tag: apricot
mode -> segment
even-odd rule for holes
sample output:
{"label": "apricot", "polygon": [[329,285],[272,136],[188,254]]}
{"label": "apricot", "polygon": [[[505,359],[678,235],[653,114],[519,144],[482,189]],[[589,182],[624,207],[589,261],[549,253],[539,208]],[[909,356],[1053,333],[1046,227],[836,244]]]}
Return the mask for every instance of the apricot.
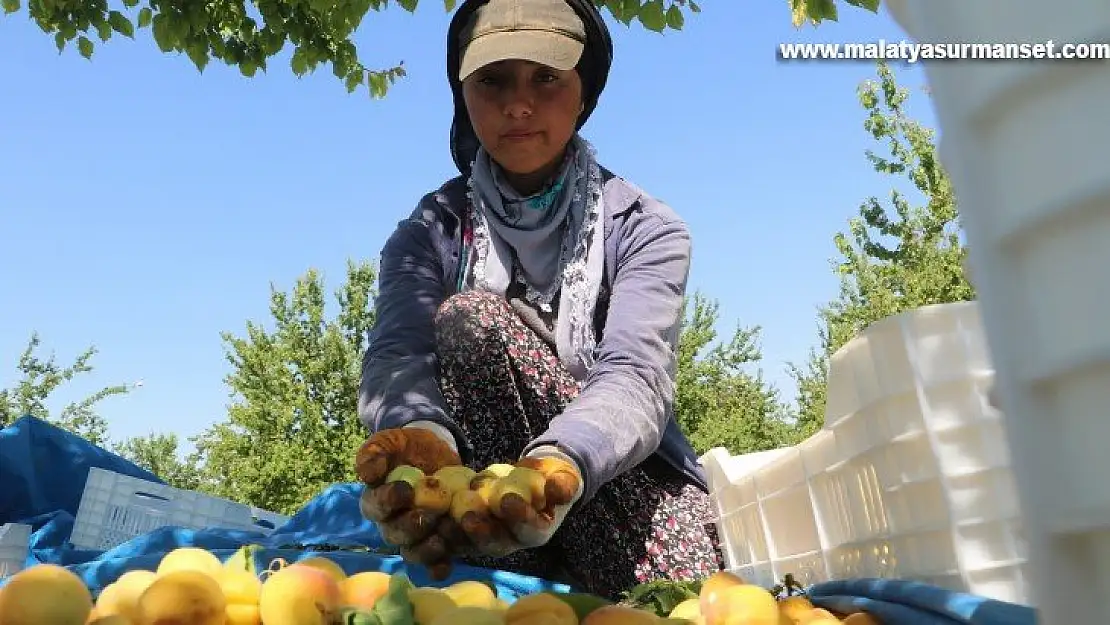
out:
{"label": "apricot", "polygon": [[262,587],[262,583],[259,578],[245,569],[225,569],[219,576],[218,581],[227,603],[226,607],[227,625],[259,625],[261,621],[259,604]]}
{"label": "apricot", "polygon": [[139,597],[137,615],[134,625],[224,625],[226,621],[226,600],[220,586],[212,576],[198,570],[176,570],[158,577]]}
{"label": "apricot", "polygon": [[417,587],[408,591],[408,597],[413,607],[414,619],[418,625],[429,625],[441,614],[452,610],[458,607],[452,599],[439,588],[429,587]]}
{"label": "apricot", "polygon": [[710,610],[703,613],[707,625],[780,625],[780,614],[777,600],[771,593],[759,586],[746,584],[725,588],[716,594],[716,600],[710,605]]}
{"label": "apricot", "polygon": [[814,608],[804,613],[795,621],[800,625],[831,625],[841,623],[840,619],[827,610],[820,608]]}
{"label": "apricot", "polygon": [[388,592],[391,576],[381,571],[367,571],[358,573],[345,579],[341,584],[342,598],[342,603],[348,606],[367,610],[371,609],[378,600]]}
{"label": "apricot", "polygon": [[578,616],[570,605],[550,594],[539,593],[521,597],[505,611],[505,620],[507,625],[570,625],[578,625]]}
{"label": "apricot", "polygon": [[594,610],[581,621],[581,625],[658,625],[660,618],[653,613],[643,610],[621,605],[607,605]]}
{"label": "apricot", "polygon": [[490,610],[496,606],[497,597],[492,588],[484,583],[473,581],[461,581],[444,588],[443,592],[459,607],[476,607]]}
{"label": "apricot", "polygon": [[0,621],[5,625],[39,625],[47,623],[54,625],[85,625],[94,607],[92,595],[80,578],[65,568],[51,564],[39,564],[23,570],[9,578],[0,595]]}
{"label": "apricot", "polygon": [[158,576],[154,572],[145,570],[135,570],[124,573],[114,582],[105,587],[96,600],[95,609],[98,618],[116,615],[120,615],[131,621],[136,620],[137,607],[139,598]]}
{"label": "apricot", "polygon": [[156,570],[157,575],[161,576],[175,571],[190,570],[202,572],[215,577],[223,568],[223,564],[217,556],[203,549],[194,547],[181,547],[168,552],[161,560]]}
{"label": "apricot", "polygon": [[713,607],[720,592],[727,588],[746,584],[745,580],[739,576],[727,571],[718,571],[713,574],[703,582],[699,595],[700,603],[700,610],[702,615],[706,616],[713,612]]}
{"label": "apricot", "polygon": [[331,559],[320,556],[313,556],[296,562],[297,565],[306,566],[319,569],[333,577],[337,583],[342,583],[347,577],[346,573],[342,567]]}
{"label": "apricot", "polygon": [[797,595],[791,596],[779,601],[779,611],[791,620],[790,621],[795,622],[799,621],[803,616],[814,609],[813,604],[804,596]]}
{"label": "apricot", "polygon": [[504,615],[499,611],[476,607],[466,606],[452,609],[441,614],[428,625],[505,625]]}
{"label": "apricot", "polygon": [[295,564],[279,570],[270,575],[263,584],[259,602],[261,620],[268,625],[326,625],[341,606],[342,594],[339,585],[332,576],[316,568]]}
{"label": "apricot", "polygon": [[703,622],[701,611],[700,598],[692,598],[683,601],[676,605],[667,616],[668,619],[672,619],[676,621],[684,621],[692,623],[699,623]]}

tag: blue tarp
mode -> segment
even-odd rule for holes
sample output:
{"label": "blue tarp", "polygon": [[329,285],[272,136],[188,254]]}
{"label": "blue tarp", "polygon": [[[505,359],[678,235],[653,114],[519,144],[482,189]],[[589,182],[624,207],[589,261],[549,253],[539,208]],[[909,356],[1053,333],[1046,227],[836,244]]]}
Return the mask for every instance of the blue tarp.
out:
{"label": "blue tarp", "polygon": [[[272,534],[212,529],[198,531],[164,527],[104,552],[80,551],[67,544],[89,469],[96,467],[160,483],[157,477],[122,458],[40,420],[26,416],[0,433],[0,520],[0,524],[14,522],[32,525],[33,530],[27,566],[46,561],[69,567],[96,592],[129,569],[154,568],[165,553],[180,546],[199,546],[225,558],[247,543],[264,547],[256,555],[256,565],[264,569],[277,557],[292,562],[315,552],[311,549],[281,549],[287,545],[323,545],[386,550],[376,526],[362,518],[357,502],[361,487],[356,484],[338,484],[327,489]],[[806,591],[814,604],[841,613],[870,612],[886,623],[902,625],[1036,625],[1035,612],[1029,608],[908,581],[883,579],[852,579],[817,584]],[[570,591],[566,585],[500,571],[458,565],[446,581],[432,582],[421,567],[407,568],[399,557],[334,550],[326,554],[350,573],[364,570],[405,571],[418,586],[445,585],[464,579],[488,580],[496,586],[501,597],[507,600],[541,590]]]}
{"label": "blue tarp", "polygon": [[831,581],[817,584],[806,590],[811,602],[818,606],[845,614],[864,611],[872,614],[884,623],[896,623],[900,625],[1037,625],[1036,611],[1028,607],[949,590],[918,582],[890,579],[852,579]]}
{"label": "blue tarp", "polygon": [[407,567],[398,556],[369,553],[365,550],[389,551],[374,524],[362,518],[357,501],[362,487],[357,484],[336,484],[324,491],[272,534],[215,529],[195,530],[167,527],[145,534],[105,552],[78,550],[68,544],[89,469],[95,467],[163,484],[157,476],[116,455],[35,417],[23,417],[0,433],[0,523],[31,524],[33,533],[25,566],[48,562],[68,567],[83,578],[94,594],[128,570],[155,567],[165,553],[180,546],[202,547],[225,559],[245,544],[257,544],[256,565],[264,569],[277,557],[291,562],[318,552],[314,544],[325,550],[338,546],[358,551],[327,551],[326,555],[351,573],[364,570],[405,571],[417,586],[441,586],[465,579],[490,581],[497,587],[499,595],[506,600],[542,590],[570,591],[566,585],[501,571],[458,565],[447,580],[433,583],[422,566]]}

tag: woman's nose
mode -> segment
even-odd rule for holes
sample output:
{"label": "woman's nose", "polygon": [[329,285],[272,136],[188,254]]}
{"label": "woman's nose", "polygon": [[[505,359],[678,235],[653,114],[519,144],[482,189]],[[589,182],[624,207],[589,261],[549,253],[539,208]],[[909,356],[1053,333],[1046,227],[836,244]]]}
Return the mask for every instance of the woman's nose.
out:
{"label": "woman's nose", "polygon": [[505,94],[504,111],[507,116],[513,118],[522,118],[530,116],[533,112],[534,108],[534,96],[529,88],[523,87],[514,87],[507,90]]}

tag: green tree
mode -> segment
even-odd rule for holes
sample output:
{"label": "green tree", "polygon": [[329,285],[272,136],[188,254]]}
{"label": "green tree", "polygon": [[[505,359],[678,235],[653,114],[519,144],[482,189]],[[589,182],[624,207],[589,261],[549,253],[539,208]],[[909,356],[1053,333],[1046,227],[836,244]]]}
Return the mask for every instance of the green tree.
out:
{"label": "green tree", "polygon": [[724,447],[734,454],[761,451],[778,447],[785,443],[790,429],[784,417],[785,410],[777,391],[764,380],[760,371],[751,373],[747,370],[762,360],[762,354],[758,342],[760,327],[737,328],[729,341],[713,345],[717,338],[716,326],[719,319],[719,305],[698,292],[687,303],[678,350],[678,383],[675,402],[676,419],[698,453],[702,454],[714,447]]}
{"label": "green tree", "polygon": [[865,81],[858,90],[860,103],[866,113],[864,128],[886,150],[881,154],[868,149],[866,157],[876,172],[908,181],[920,196],[921,204],[915,204],[899,190],[890,191],[888,210],[877,197],[869,197],[860,207],[858,216],[850,221],[848,232],[836,234],[835,243],[841,256],[834,266],[840,279],[840,295],[819,311],[819,348],[812,351],[807,364],[789,367],[798,385],[797,419],[800,437],[819,429],[824,422],[827,358],[874,321],[920,306],[974,299],[976,293],[964,274],[966,249],[960,238],[957,208],[951,184],[938,158],[934,132],[908,116],[905,109],[910,92],[899,86],[888,64],[880,62],[877,68],[878,81]]}
{"label": "green tree", "polygon": [[169,485],[181,489],[199,491],[210,491],[200,465],[200,455],[197,451],[183,458],[180,453],[178,436],[173,434],[152,433],[146,436],[134,437],[113,446],[114,452],[156,475]]}
{"label": "green tree", "polygon": [[271,288],[272,331],[255,322],[247,322],[245,337],[224,333],[227,357],[234,371],[225,379],[234,395],[227,421],[210,428],[196,440],[206,479],[213,494],[278,512],[292,513],[331,483],[354,480],[353,456],[368,434],[356,415],[362,356],[373,319],[372,302],[376,273],[372,265],[349,263],[345,283],[335,294],[339,311],[333,319],[327,318],[325,285],[322,276],[312,269],[298,279],[290,293]]}
{"label": "green tree", "polygon": [[37,417],[84,437],[96,445],[104,445],[107,440],[107,423],[95,410],[98,404],[109,397],[126,394],[132,389],[129,385],[117,385],[105,387],[81,400],[67,404],[58,415],[51,415],[47,402],[59,387],[81,374],[93,372],[91,361],[97,352],[96,347],[90,347],[76,357],[73,363],[67,366],[58,365],[53,354],[44,359],[37,352],[41,345],[41,339],[37,333],[33,333],[17,364],[20,378],[12,388],[0,390],[0,427],[5,427],[22,416],[29,415]]}
{"label": "green tree", "polygon": [[[294,75],[303,76],[329,63],[333,73],[351,93],[365,86],[373,97],[384,97],[390,85],[405,75],[403,63],[384,69],[368,68],[354,42],[354,35],[370,10],[379,12],[389,7],[389,0],[217,0],[210,2],[147,0],[121,0],[110,3],[105,0],[27,0],[27,14],[45,33],[53,35],[59,53],[72,41],[81,55],[91,59],[97,38],[104,43],[116,35],[134,39],[137,30],[149,28],[156,43],[163,52],[184,53],[201,72],[213,58],[235,67],[247,78],[267,69],[271,61],[289,45],[293,51],[289,63]],[[649,31],[681,30],[688,14],[701,11],[693,0],[594,0],[626,26],[636,21]],[[796,25],[837,19],[836,0],[787,0]],[[0,0],[4,13],[13,15],[23,9],[23,0]],[[879,0],[840,0],[876,12]],[[395,0],[405,11],[415,12],[419,0]],[[444,8],[450,12],[456,7],[456,0],[443,0]]]}

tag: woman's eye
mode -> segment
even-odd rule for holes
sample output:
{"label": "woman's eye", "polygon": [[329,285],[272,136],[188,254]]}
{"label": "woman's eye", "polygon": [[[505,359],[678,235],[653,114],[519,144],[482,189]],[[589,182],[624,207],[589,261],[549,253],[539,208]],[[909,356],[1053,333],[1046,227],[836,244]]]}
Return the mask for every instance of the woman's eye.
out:
{"label": "woman's eye", "polygon": [[537,75],[537,82],[548,83],[553,82],[558,80],[558,76],[552,73],[544,73]]}

